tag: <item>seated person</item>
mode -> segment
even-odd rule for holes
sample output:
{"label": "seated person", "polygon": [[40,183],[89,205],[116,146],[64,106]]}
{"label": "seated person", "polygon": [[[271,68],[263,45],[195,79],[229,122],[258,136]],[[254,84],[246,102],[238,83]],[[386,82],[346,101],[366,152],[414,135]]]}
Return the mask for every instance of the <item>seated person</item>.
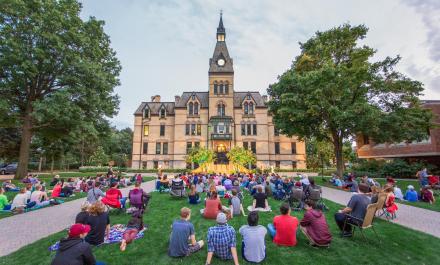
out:
{"label": "seated person", "polygon": [[[142,212],[137,211],[132,214],[132,218],[129,221],[123,234],[120,246],[120,251],[124,251],[126,250],[126,246],[132,242],[136,237],[139,232],[144,228]],[[136,182],[136,184],[142,184],[137,182]]]}
{"label": "seated person", "polygon": [[169,187],[169,180],[166,174],[165,174],[161,180],[161,185],[163,189],[168,189]]}
{"label": "seated person", "polygon": [[89,225],[79,224],[75,224],[70,227],[69,232],[67,238],[61,240],[59,244],[59,248],[51,264],[52,265],[79,264],[92,265],[97,264],[95,265],[104,264],[96,261],[93,255],[91,247],[84,239],[87,235],[91,229]]}
{"label": "seated person", "polygon": [[2,185],[3,189],[7,192],[16,192],[20,191],[20,188],[19,188],[10,181],[12,180],[6,180]]}
{"label": "seated person", "polygon": [[259,217],[257,210],[249,213],[247,220],[249,225],[243,225],[239,230],[239,232],[242,236],[242,256],[244,260],[248,262],[259,263],[263,261],[266,257],[265,236],[267,234],[267,230],[264,226],[258,225]]}
{"label": "seated person", "polygon": [[178,197],[182,197],[186,196],[185,183],[183,180],[176,175],[172,180],[171,183],[170,195]]}
{"label": "seated person", "polygon": [[304,204],[305,213],[303,218],[300,222],[300,229],[309,240],[311,245],[318,246],[328,246],[332,239],[329,229],[329,227],[326,221],[324,214],[319,210],[315,210],[316,206],[315,202],[312,200],[306,200]]}
{"label": "seated person", "polygon": [[60,176],[59,175],[55,175],[51,181],[50,184],[51,187],[55,186],[59,181],[60,180]]}
{"label": "seated person", "polygon": [[422,188],[421,193],[421,200],[425,202],[427,202],[431,204],[435,203],[435,198],[433,194],[433,191],[427,186],[426,186]]}
{"label": "seated person", "polygon": [[404,197],[402,192],[400,188],[398,186],[394,186],[394,190],[393,191],[395,195],[396,199],[401,200],[405,199],[402,197]]}
{"label": "seated person", "polygon": [[418,195],[413,185],[408,185],[407,190],[405,194],[404,199],[410,202],[417,202],[418,200]]}
{"label": "seated person", "polygon": [[75,223],[86,224],[87,219],[89,215],[88,210],[88,209],[90,206],[89,202],[88,201],[84,201],[81,206],[81,211],[77,214],[75,219]]}
{"label": "seated person", "polygon": [[271,210],[269,205],[268,203],[267,196],[264,192],[263,194],[263,190],[262,186],[258,186],[257,191],[257,192],[254,196],[253,205],[248,207],[248,210],[251,211],[269,211]]}
{"label": "seated person", "polygon": [[196,192],[200,194],[204,192],[205,190],[205,184],[203,183],[203,179],[201,178],[199,178],[197,183],[196,184]]}
{"label": "seated person", "polygon": [[[335,219],[338,226],[341,231],[345,237],[352,237],[352,228],[349,224],[344,227],[345,220],[348,218],[348,222],[355,224],[359,224],[364,218],[366,213],[367,207],[371,201],[367,194],[369,191],[369,186],[363,183],[359,185],[359,193],[353,195],[347,205],[344,209],[338,211],[335,215]],[[349,214],[357,219],[350,218],[349,219]]]}
{"label": "seated person", "polygon": [[333,182],[334,186],[335,186],[339,188],[342,188],[343,187],[343,183],[340,178],[339,176],[336,176],[334,180],[334,184]]}
{"label": "seated person", "polygon": [[180,220],[175,220],[172,225],[172,229],[168,251],[168,255],[172,257],[183,257],[188,256],[198,251],[202,248],[204,244],[203,239],[197,242],[195,236],[195,230],[193,225],[190,221],[191,215],[191,210],[185,207],[180,210]]}
{"label": "seated person", "polygon": [[358,191],[358,185],[357,181],[356,181],[354,176],[349,176],[348,180],[349,181],[345,182],[344,188],[347,189],[351,192],[357,193]]}
{"label": "seated person", "polygon": [[206,262],[207,265],[211,264],[212,258],[214,255],[219,258],[223,260],[229,260],[233,259],[235,265],[239,265],[237,253],[236,248],[236,236],[235,231],[233,227],[227,224],[227,218],[225,214],[220,212],[216,218],[217,225],[208,229],[207,237],[208,251]]}
{"label": "seated person", "polygon": [[233,185],[232,184],[232,180],[228,178],[227,177],[224,181],[223,185],[227,191],[231,190]]}
{"label": "seated person", "polygon": [[29,202],[28,204],[28,196],[26,193],[26,188],[21,188],[20,192],[15,196],[12,202],[11,206],[11,210],[21,212],[25,210],[25,209],[29,209],[33,207],[37,203],[33,202]]}
{"label": "seated person", "polygon": [[126,198],[123,198],[121,192],[118,188],[118,183],[114,181],[111,185],[110,189],[107,190],[105,194],[105,198],[104,196],[101,201],[106,205],[113,208],[124,208],[125,206],[125,202]]}
{"label": "seated person", "polygon": [[85,241],[92,245],[98,246],[104,242],[104,238],[108,237],[110,230],[110,221],[108,213],[104,205],[101,201],[97,201],[88,208],[88,212],[89,214],[86,221],[86,225],[90,225],[91,229],[87,236],[85,237]]}
{"label": "seated person", "polygon": [[6,211],[11,210],[11,203],[10,205],[7,196],[3,193],[6,191],[2,188],[4,187],[0,187],[0,210],[4,210]]}
{"label": "seated person", "polygon": [[71,183],[69,182],[65,182],[62,184],[61,195],[63,197],[69,197],[73,195],[74,188],[73,187]]}
{"label": "seated person", "polygon": [[47,193],[43,191],[40,190],[42,190],[42,186],[38,184],[38,185],[35,186],[35,191],[32,192],[30,199],[31,202],[35,202],[37,207],[42,207],[46,206],[50,204]]}
{"label": "seated person", "polygon": [[155,187],[156,191],[160,191],[162,187],[161,181],[161,177],[158,175],[156,182],[156,183]]}
{"label": "seated person", "polygon": [[226,188],[224,186],[220,185],[219,185],[217,186],[216,187],[216,191],[219,197],[223,197],[225,196]]}
{"label": "seated person", "polygon": [[205,201],[205,209],[201,209],[201,211],[200,211],[204,218],[209,219],[214,219],[217,217],[218,213],[222,211],[222,205],[220,200],[218,197],[216,192],[212,192],[211,195],[211,197]]}
{"label": "seated person", "polygon": [[51,197],[54,198],[61,197],[61,195],[62,185],[60,181],[56,183],[52,191]]}
{"label": "seated person", "polygon": [[229,203],[231,214],[231,218],[233,218],[233,216],[239,216],[242,212],[243,216],[247,216],[246,215],[244,211],[242,203],[240,199],[237,195],[237,191],[233,189],[232,192],[232,198],[229,199]]}
{"label": "seated person", "polygon": [[281,215],[275,216],[273,220],[273,224],[268,224],[268,230],[270,234],[273,239],[273,243],[279,246],[295,246],[297,242],[296,237],[296,231],[299,223],[297,218],[290,216],[291,211],[288,203],[283,203],[280,208]]}
{"label": "seated person", "polygon": [[195,185],[191,185],[191,191],[188,197],[189,204],[191,204],[195,205],[199,203],[200,203],[200,197],[196,190],[196,189]]}
{"label": "seated person", "polygon": [[128,198],[132,207],[135,207],[139,209],[145,209],[147,205],[150,198],[150,195],[145,192],[140,186],[141,186],[141,182],[135,182],[135,187],[131,190],[129,191]]}
{"label": "seated person", "polygon": [[96,181],[92,182],[90,186],[92,186],[88,189],[87,198],[87,202],[89,202],[89,204],[92,204],[99,200],[105,196],[105,193],[99,188],[100,186],[100,182]]}

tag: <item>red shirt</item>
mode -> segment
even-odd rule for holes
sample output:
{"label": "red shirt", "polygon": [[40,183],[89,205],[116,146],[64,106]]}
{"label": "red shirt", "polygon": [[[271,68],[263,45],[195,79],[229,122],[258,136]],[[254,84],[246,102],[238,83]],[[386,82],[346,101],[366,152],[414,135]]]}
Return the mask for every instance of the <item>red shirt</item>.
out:
{"label": "red shirt", "polygon": [[106,193],[106,195],[102,200],[103,203],[108,205],[114,208],[121,208],[121,204],[119,200],[121,197],[122,199],[122,194],[120,190],[115,188],[110,188]]}
{"label": "red shirt", "polygon": [[60,184],[58,184],[54,186],[52,193],[52,198],[59,197],[60,197],[61,192],[61,188],[62,189]]}
{"label": "red shirt", "polygon": [[204,212],[204,217],[208,219],[216,219],[218,214],[221,209],[222,211],[222,206],[219,200],[217,199],[209,199],[205,201],[206,205]]}
{"label": "red shirt", "polygon": [[295,246],[297,242],[296,239],[296,231],[299,223],[297,218],[289,215],[279,215],[274,218],[273,224],[276,230],[276,234],[273,241],[275,244],[283,246]]}

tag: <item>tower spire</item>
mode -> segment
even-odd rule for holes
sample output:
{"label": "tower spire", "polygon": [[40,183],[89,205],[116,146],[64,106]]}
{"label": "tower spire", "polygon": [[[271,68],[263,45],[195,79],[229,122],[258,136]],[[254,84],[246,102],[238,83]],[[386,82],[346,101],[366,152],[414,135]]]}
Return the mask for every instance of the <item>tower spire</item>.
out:
{"label": "tower spire", "polygon": [[217,41],[224,41],[225,39],[225,34],[226,36],[225,29],[223,23],[222,17],[223,13],[222,9],[221,11],[220,9],[220,17],[219,24],[217,28]]}

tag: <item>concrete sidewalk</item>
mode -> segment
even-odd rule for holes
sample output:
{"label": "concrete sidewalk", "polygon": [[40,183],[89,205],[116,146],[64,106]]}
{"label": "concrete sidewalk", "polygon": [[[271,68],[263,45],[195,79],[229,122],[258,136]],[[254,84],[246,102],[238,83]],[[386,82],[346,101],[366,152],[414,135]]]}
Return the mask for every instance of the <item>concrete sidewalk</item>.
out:
{"label": "concrete sidewalk", "polygon": [[[25,246],[45,237],[63,230],[67,228],[74,223],[75,217],[79,213],[81,204],[87,199],[85,197],[55,206],[45,208],[1,219],[0,220],[0,243],[0,257],[7,255]],[[155,189],[155,181],[154,180],[142,183],[142,187],[147,193]],[[127,188],[121,189],[123,196],[127,196],[130,189],[133,189],[134,185]]]}
{"label": "concrete sidewalk", "polygon": [[[440,212],[433,211],[420,208],[403,204],[397,203],[398,207],[397,216],[394,220],[389,221],[415,230],[417,230],[432,235],[436,237],[440,238]],[[327,199],[346,206],[352,195],[350,192],[343,191],[331,188],[326,187],[322,187],[323,197]]]}

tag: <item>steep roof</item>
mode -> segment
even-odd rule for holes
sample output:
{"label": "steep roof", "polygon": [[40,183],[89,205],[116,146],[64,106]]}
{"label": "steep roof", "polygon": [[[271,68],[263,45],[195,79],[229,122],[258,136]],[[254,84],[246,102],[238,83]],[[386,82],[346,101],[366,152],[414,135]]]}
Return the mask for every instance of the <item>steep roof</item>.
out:
{"label": "steep roof", "polygon": [[250,94],[256,104],[256,107],[266,107],[266,105],[260,93],[255,91],[253,92],[234,92],[234,107],[236,108],[240,108],[242,103],[247,95]]}
{"label": "steep roof", "polygon": [[175,112],[174,111],[175,103],[173,102],[142,102],[135,112],[134,115],[142,115],[144,110],[147,105],[150,110],[150,115],[158,115],[162,105],[165,107],[168,116],[169,115],[174,115]]}
{"label": "steep roof", "polygon": [[183,93],[180,99],[175,105],[176,108],[186,108],[186,104],[193,94],[196,96],[199,101],[201,105],[201,108],[208,108],[209,106],[209,93],[207,92],[183,92]]}

